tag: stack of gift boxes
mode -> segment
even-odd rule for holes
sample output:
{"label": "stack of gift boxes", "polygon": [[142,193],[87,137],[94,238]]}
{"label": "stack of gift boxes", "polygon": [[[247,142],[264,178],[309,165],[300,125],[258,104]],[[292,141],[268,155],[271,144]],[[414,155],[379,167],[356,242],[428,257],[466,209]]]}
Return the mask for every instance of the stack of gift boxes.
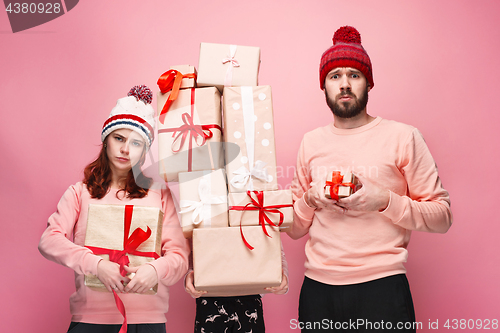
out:
{"label": "stack of gift boxes", "polygon": [[197,289],[208,291],[207,296],[247,295],[265,292],[264,288],[278,286],[282,278],[280,230],[286,230],[293,221],[292,195],[290,190],[278,190],[271,86],[258,86],[258,75],[260,60],[260,48],[254,47],[205,43],[201,43],[200,48],[198,71],[192,66],[174,66],[159,78],[158,109],[159,174],[168,182],[179,181],[181,223],[185,237],[193,239],[193,254],[194,284]]}

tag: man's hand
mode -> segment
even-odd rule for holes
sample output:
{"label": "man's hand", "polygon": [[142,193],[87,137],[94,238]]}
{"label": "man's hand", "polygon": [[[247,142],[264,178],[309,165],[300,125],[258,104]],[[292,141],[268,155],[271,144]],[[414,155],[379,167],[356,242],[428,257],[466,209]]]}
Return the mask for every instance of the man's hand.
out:
{"label": "man's hand", "polygon": [[120,273],[120,268],[119,264],[105,260],[100,260],[97,267],[97,277],[104,285],[109,292],[112,292],[112,290],[123,293],[125,288],[123,284],[129,281],[128,277],[123,277]]}
{"label": "man's hand", "polygon": [[129,273],[135,273],[135,274],[125,288],[125,292],[140,293],[144,293],[149,290],[153,287],[158,283],[158,279],[156,269],[152,265],[144,264],[136,267],[131,267],[125,266],[125,270]]}
{"label": "man's hand", "polygon": [[186,292],[192,296],[194,298],[198,298],[202,296],[208,292],[204,291],[200,291],[195,289],[194,284],[194,271],[190,271],[186,276],[185,283],[185,288]]}
{"label": "man's hand", "polygon": [[362,184],[362,187],[352,195],[346,198],[339,199],[337,205],[338,205],[348,210],[359,211],[381,211],[387,208],[390,198],[390,194],[389,190],[380,188],[364,177],[357,175],[356,176]]}

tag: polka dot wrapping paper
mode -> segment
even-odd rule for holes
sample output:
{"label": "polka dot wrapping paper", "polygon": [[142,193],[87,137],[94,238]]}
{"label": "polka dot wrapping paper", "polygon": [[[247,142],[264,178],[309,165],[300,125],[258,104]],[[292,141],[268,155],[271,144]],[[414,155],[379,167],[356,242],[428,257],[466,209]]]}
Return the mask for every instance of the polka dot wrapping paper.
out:
{"label": "polka dot wrapping paper", "polygon": [[223,92],[224,126],[224,141],[238,145],[240,150],[236,158],[226,158],[226,170],[229,192],[244,192],[248,190],[267,191],[278,190],[274,133],[272,98],[271,87],[265,86],[225,87]]}

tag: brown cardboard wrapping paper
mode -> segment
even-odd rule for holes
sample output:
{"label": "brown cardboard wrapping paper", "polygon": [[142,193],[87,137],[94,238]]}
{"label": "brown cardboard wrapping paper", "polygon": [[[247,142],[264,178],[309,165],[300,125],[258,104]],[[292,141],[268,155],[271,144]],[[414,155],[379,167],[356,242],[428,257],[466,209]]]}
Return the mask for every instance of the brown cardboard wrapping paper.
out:
{"label": "brown cardboard wrapping paper", "polygon": [[216,86],[221,93],[225,85],[226,75],[229,67],[237,63],[228,61],[231,57],[231,47],[235,48],[233,59],[240,65],[232,68],[232,77],[230,86],[258,86],[258,76],[260,61],[260,48],[258,47],[221,44],[207,43],[201,43],[200,48],[197,83],[199,87],[206,86]]}
{"label": "brown cardboard wrapping paper", "polygon": [[[185,115],[190,116],[192,112],[191,105],[191,97],[192,89],[184,89],[179,91],[178,97],[172,104],[166,115],[164,123],[158,122],[159,162],[159,174],[167,181],[177,181],[179,172],[185,172],[207,170],[215,170],[223,167],[224,159],[224,155],[221,142],[222,138],[222,134],[220,130],[215,128],[210,129],[213,134],[212,138],[206,140],[205,144],[201,146],[197,145],[202,143],[202,138],[198,136],[195,141],[188,132],[184,143],[178,152],[173,152],[172,145],[176,150],[180,145],[181,137],[174,142],[178,132],[173,136],[173,132],[162,132],[168,130],[179,128],[184,125]],[[194,125],[211,125],[215,124],[221,126],[220,94],[215,87],[201,88],[194,89],[195,99],[193,118]],[[168,97],[169,93],[166,94],[158,93],[157,98],[158,106],[158,110],[162,109]],[[189,150],[189,143],[191,139],[193,149]],[[191,170],[189,166],[191,160]]]}
{"label": "brown cardboard wrapping paper", "polygon": [[[238,145],[240,150],[236,158],[230,159],[236,154],[231,151],[232,145],[228,145],[226,152],[226,169],[229,192],[245,192],[249,190],[267,191],[278,190],[273,118],[272,95],[270,86],[259,86],[255,87],[225,87],[224,92],[224,140]],[[238,173],[243,167],[248,171],[257,170],[260,164],[264,165],[263,169],[267,172],[268,179],[264,180],[254,176],[251,177],[253,188],[250,188],[250,181],[246,182],[244,186],[236,187],[234,181],[239,177]],[[253,140],[247,138],[247,134],[254,135]],[[247,145],[249,141],[253,144],[253,149]],[[253,165],[251,163],[253,153]]]}
{"label": "brown cardboard wrapping paper", "polygon": [[[268,207],[266,214],[274,224],[278,225],[280,218],[280,214],[271,211],[277,210],[281,211],[284,217],[283,222],[280,227],[280,231],[285,231],[293,224],[293,205],[292,192],[289,190],[267,191],[263,191],[263,206]],[[259,225],[259,210],[246,210],[244,211],[231,209],[232,206],[243,207],[249,204],[248,207],[251,208],[255,207],[247,193],[229,193],[228,197],[229,211],[229,225],[233,227],[238,227],[240,224],[244,226]],[[275,208],[269,207],[278,205],[289,205],[289,207]],[[258,203],[256,194],[252,192],[251,194],[253,199]]]}
{"label": "brown cardboard wrapping paper", "polygon": [[[125,206],[119,205],[103,205],[89,204],[85,242],[85,246],[89,246],[115,250],[123,250],[124,236],[124,224]],[[130,236],[138,227],[145,231],[149,227],[151,230],[151,236],[137,248],[137,251],[146,252],[155,252],[161,256],[161,238],[163,217],[163,213],[159,208],[151,207],[134,206],[130,228]],[[85,275],[85,285],[95,290],[102,291],[108,291],[96,276],[92,275]],[[155,258],[127,254],[130,260],[129,267],[135,267],[153,261]],[[157,290],[157,285],[150,290],[145,294],[156,294]],[[105,260],[109,260],[109,255],[104,254],[98,255]]]}
{"label": "brown cardboard wrapping paper", "polygon": [[[180,72],[184,75],[189,74],[193,74],[191,73],[197,74],[196,68],[194,66],[188,65],[177,65],[175,66],[171,66],[170,69],[176,70]],[[181,82],[181,84],[180,89],[191,88],[196,88],[196,80],[193,78],[183,78]]]}
{"label": "brown cardboard wrapping paper", "polygon": [[195,289],[209,292],[203,296],[237,296],[268,293],[264,288],[269,287],[280,286],[282,274],[281,259],[281,246],[280,233],[272,228],[268,228],[268,233],[272,238],[266,236],[260,226],[249,226],[242,229],[246,239],[255,248],[251,251],[246,247],[241,237],[240,228],[228,228],[194,229],[193,234],[193,264]]}
{"label": "brown cardboard wrapping paper", "polygon": [[[344,198],[349,196],[353,194],[354,193],[359,182],[356,176],[350,172],[346,172],[343,176],[342,184],[343,183],[351,183],[355,186],[354,190],[349,186],[338,186],[337,193],[338,197],[340,198]],[[331,190],[331,186],[325,186],[325,195],[328,199],[332,199],[330,194]],[[328,180],[332,179],[332,178],[331,174],[329,179],[328,177]]]}
{"label": "brown cardboard wrapping paper", "polygon": [[[181,224],[185,238],[192,237],[193,228],[207,228],[228,227],[227,196],[227,190],[225,174],[223,169],[219,169],[214,171],[202,171],[183,173],[179,173],[179,189],[181,213]],[[195,221],[200,223],[198,224],[193,223],[193,217],[197,217]],[[196,205],[198,205],[196,212],[192,210]],[[203,205],[200,195],[203,197]],[[195,215],[199,212],[199,218]]]}

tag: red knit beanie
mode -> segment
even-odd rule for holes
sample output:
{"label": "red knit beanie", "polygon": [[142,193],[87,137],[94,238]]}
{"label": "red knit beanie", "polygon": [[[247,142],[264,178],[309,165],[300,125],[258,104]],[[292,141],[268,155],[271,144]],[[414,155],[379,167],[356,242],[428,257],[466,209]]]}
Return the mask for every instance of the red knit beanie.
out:
{"label": "red knit beanie", "polygon": [[333,45],[323,53],[320,65],[320,86],[323,90],[326,76],[332,69],[339,67],[351,67],[357,69],[363,73],[372,89],[374,86],[371,61],[368,55],[361,44],[361,37],[359,33],[355,28],[349,26],[345,26],[338,29],[333,36]]}

